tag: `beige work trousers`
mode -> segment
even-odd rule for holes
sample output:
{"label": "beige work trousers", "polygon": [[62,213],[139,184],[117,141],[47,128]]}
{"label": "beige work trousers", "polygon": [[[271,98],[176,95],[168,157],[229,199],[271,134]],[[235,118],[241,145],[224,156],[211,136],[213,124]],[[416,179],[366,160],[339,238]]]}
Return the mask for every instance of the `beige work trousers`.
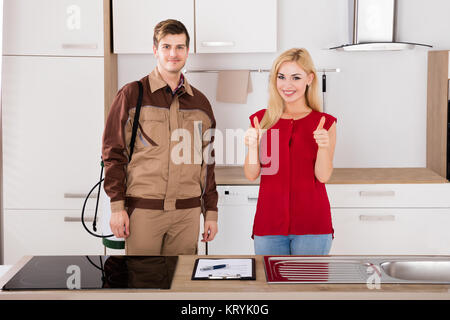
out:
{"label": "beige work trousers", "polygon": [[129,228],[130,234],[125,241],[125,249],[126,255],[193,255],[197,254],[197,248],[199,237],[201,207],[186,209],[179,209],[167,211],[161,210],[135,208],[131,213]]}

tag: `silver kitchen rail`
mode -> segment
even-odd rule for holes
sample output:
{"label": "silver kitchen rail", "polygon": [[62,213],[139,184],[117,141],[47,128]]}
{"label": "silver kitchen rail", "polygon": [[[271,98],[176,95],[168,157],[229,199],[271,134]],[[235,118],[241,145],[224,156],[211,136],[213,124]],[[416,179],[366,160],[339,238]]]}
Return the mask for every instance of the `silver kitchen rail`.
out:
{"label": "silver kitchen rail", "polygon": [[[183,73],[217,73],[221,71],[245,70],[247,70],[250,72],[265,73],[269,73],[271,69],[219,69],[193,69],[191,70],[185,69],[184,68]],[[331,69],[324,68],[320,69],[318,69],[315,71],[319,73],[336,72],[340,72],[340,68]]]}
{"label": "silver kitchen rail", "polygon": [[[260,69],[206,69],[190,69],[192,70],[184,69],[183,72],[184,74],[189,73],[218,73],[222,71],[244,70],[248,70],[249,72],[256,73],[270,73],[270,69],[263,69],[259,68]],[[337,73],[341,71],[339,68],[318,68],[317,70],[316,68],[316,73],[322,73],[322,100],[323,112],[326,112],[325,108],[326,102],[325,98],[326,86],[326,74],[335,72]]]}

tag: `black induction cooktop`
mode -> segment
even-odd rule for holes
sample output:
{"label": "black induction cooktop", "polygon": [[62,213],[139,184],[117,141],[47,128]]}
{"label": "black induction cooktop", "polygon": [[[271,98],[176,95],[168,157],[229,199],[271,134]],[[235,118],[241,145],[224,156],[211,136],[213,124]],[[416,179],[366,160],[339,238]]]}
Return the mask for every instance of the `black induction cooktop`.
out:
{"label": "black induction cooktop", "polygon": [[179,256],[34,256],[4,285],[3,290],[20,290],[97,289],[170,289],[177,262]]}

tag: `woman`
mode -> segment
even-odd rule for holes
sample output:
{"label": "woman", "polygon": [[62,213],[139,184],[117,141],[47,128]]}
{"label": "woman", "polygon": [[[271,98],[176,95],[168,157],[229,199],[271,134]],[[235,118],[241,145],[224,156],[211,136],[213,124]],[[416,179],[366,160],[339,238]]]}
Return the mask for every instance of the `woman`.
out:
{"label": "woman", "polygon": [[[312,59],[307,50],[294,48],[283,53],[274,61],[270,76],[268,108],[261,110],[250,116],[251,128],[246,132],[245,142],[249,149],[244,166],[245,176],[252,181],[261,174],[259,195],[253,230],[255,253],[267,255],[328,255],[334,233],[332,226],[330,207],[324,183],[328,181],[333,171],[333,161],[336,139],[336,117],[323,113],[318,94],[318,82]],[[268,170],[266,175],[264,170],[272,165],[262,160],[264,154],[273,149],[278,150],[277,154],[270,154],[271,162],[278,161],[276,172]]]}

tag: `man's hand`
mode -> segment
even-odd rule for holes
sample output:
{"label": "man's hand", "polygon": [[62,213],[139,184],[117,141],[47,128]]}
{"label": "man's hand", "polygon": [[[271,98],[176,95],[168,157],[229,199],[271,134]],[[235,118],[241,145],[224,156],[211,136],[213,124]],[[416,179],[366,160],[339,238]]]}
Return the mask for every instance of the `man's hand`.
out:
{"label": "man's hand", "polygon": [[110,227],[115,237],[120,238],[126,238],[130,235],[129,228],[129,218],[127,212],[124,210],[120,211],[114,212],[111,214],[110,223]]}
{"label": "man's hand", "polygon": [[215,235],[217,234],[218,230],[217,222],[215,221],[205,221],[204,224],[204,233],[202,234],[203,238],[201,241],[204,242],[208,242],[214,239]]}

